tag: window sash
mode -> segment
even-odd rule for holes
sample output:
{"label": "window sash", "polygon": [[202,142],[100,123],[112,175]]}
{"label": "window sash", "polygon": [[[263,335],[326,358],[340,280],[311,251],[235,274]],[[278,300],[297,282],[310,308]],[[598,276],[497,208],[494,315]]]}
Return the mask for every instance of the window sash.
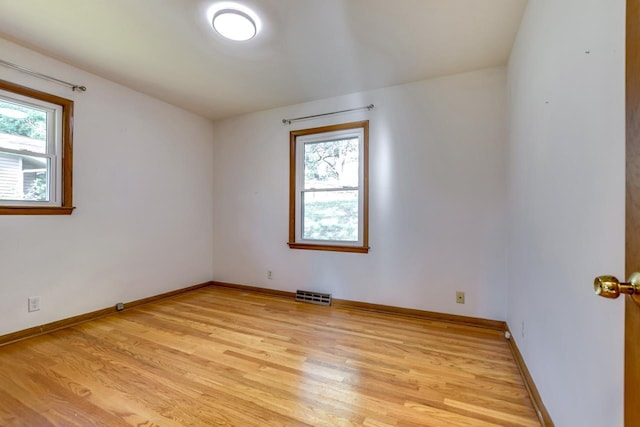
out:
{"label": "window sash", "polygon": [[46,201],[6,199],[0,198],[1,206],[18,207],[58,207],[62,206],[62,187],[61,183],[62,159],[63,108],[63,106],[0,89],[0,99],[6,102],[16,104],[28,108],[43,111],[46,115],[45,153],[38,152],[27,149],[18,150],[4,147],[0,147],[0,153],[42,158],[47,160],[47,192]]}
{"label": "window sash", "polygon": [[[358,188],[354,188],[350,189],[337,189],[313,191],[305,191],[301,192],[300,215],[300,225],[301,241],[306,243],[311,242],[318,244],[323,244],[329,242],[332,244],[343,245],[356,245],[361,242],[362,230],[361,220],[362,218],[361,212],[362,200],[361,193]],[[357,230],[355,239],[317,239],[306,236],[305,230],[306,224],[305,220],[306,216],[307,200],[306,195],[309,194],[314,195],[318,193],[322,194],[333,193],[351,193],[355,196],[357,206],[358,216],[356,220],[356,224]],[[344,223],[344,219],[348,220],[349,218],[340,217],[335,219],[337,219]],[[347,231],[343,229],[342,232]]]}
{"label": "window sash", "polygon": [[[296,174],[295,181],[296,185],[295,198],[295,242],[304,244],[355,247],[364,246],[364,197],[362,197],[364,182],[364,159],[365,155],[364,142],[364,128],[354,128],[299,136],[295,138],[296,156]],[[358,237],[357,241],[349,240],[304,239],[304,217],[303,194],[311,192],[354,191],[356,189],[358,193]],[[358,139],[358,186],[338,186],[327,188],[305,188],[305,144],[352,140]]]}

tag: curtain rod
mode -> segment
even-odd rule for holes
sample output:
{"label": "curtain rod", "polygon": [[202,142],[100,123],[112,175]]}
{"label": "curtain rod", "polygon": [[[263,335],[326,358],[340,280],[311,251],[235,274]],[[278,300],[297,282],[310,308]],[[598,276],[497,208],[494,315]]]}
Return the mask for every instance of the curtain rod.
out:
{"label": "curtain rod", "polygon": [[74,91],[85,92],[87,87],[78,85],[61,80],[44,74],[39,73],[24,67],[2,60],[0,60],[0,65],[9,68],[31,75],[35,77],[50,81],[70,88]]}
{"label": "curtain rod", "polygon": [[287,119],[282,119],[282,122],[284,125],[291,124],[293,122],[313,118],[326,116],[355,111],[364,110],[371,110],[374,108],[374,104],[369,104],[369,105],[361,107],[343,110],[332,112],[320,114],[306,116]]}

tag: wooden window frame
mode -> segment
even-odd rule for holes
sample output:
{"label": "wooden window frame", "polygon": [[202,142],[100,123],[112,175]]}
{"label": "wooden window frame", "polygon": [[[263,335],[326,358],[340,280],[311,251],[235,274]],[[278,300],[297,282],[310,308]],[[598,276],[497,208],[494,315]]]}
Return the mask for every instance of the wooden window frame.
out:
{"label": "wooden window frame", "polygon": [[[289,210],[289,237],[288,246],[293,249],[315,250],[360,253],[368,253],[370,248],[368,244],[369,202],[369,120],[362,121],[291,131],[290,135],[290,187]],[[363,129],[363,148],[363,178],[361,186],[361,198],[363,196],[362,223],[358,225],[362,227],[362,241],[361,245],[338,244],[304,243],[296,241],[296,207],[297,179],[297,137],[301,136],[345,130],[351,129]]]}
{"label": "wooden window frame", "polygon": [[60,206],[44,205],[37,206],[17,205],[3,205],[0,200],[0,215],[70,215],[74,209],[72,201],[72,189],[73,145],[73,129],[74,101],[60,97],[6,81],[0,79],[0,89],[37,100],[60,106],[62,109],[62,116],[61,120],[62,132],[61,151],[58,155],[62,156],[61,163],[61,169],[58,173],[57,182],[61,187]]}

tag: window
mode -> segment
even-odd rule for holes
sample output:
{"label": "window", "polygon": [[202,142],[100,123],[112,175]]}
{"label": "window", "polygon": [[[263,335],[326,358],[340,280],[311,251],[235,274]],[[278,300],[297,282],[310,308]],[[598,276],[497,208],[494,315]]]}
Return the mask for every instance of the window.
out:
{"label": "window", "polygon": [[369,249],[368,244],[368,121],[364,121],[295,131],[290,132],[290,192],[289,247],[296,249],[309,249],[335,251],[367,253]]}
{"label": "window", "polygon": [[0,80],[0,214],[72,214],[72,137],[73,101]]}

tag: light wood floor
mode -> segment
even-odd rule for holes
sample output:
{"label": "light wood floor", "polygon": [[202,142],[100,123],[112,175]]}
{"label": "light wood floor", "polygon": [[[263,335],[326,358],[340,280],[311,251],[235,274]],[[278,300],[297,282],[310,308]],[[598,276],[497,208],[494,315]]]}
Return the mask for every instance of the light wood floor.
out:
{"label": "light wood floor", "polygon": [[505,340],[498,331],[355,310],[320,307],[279,298],[211,287],[143,306],[32,339],[0,347],[0,425],[5,426],[307,426],[540,426]]}

